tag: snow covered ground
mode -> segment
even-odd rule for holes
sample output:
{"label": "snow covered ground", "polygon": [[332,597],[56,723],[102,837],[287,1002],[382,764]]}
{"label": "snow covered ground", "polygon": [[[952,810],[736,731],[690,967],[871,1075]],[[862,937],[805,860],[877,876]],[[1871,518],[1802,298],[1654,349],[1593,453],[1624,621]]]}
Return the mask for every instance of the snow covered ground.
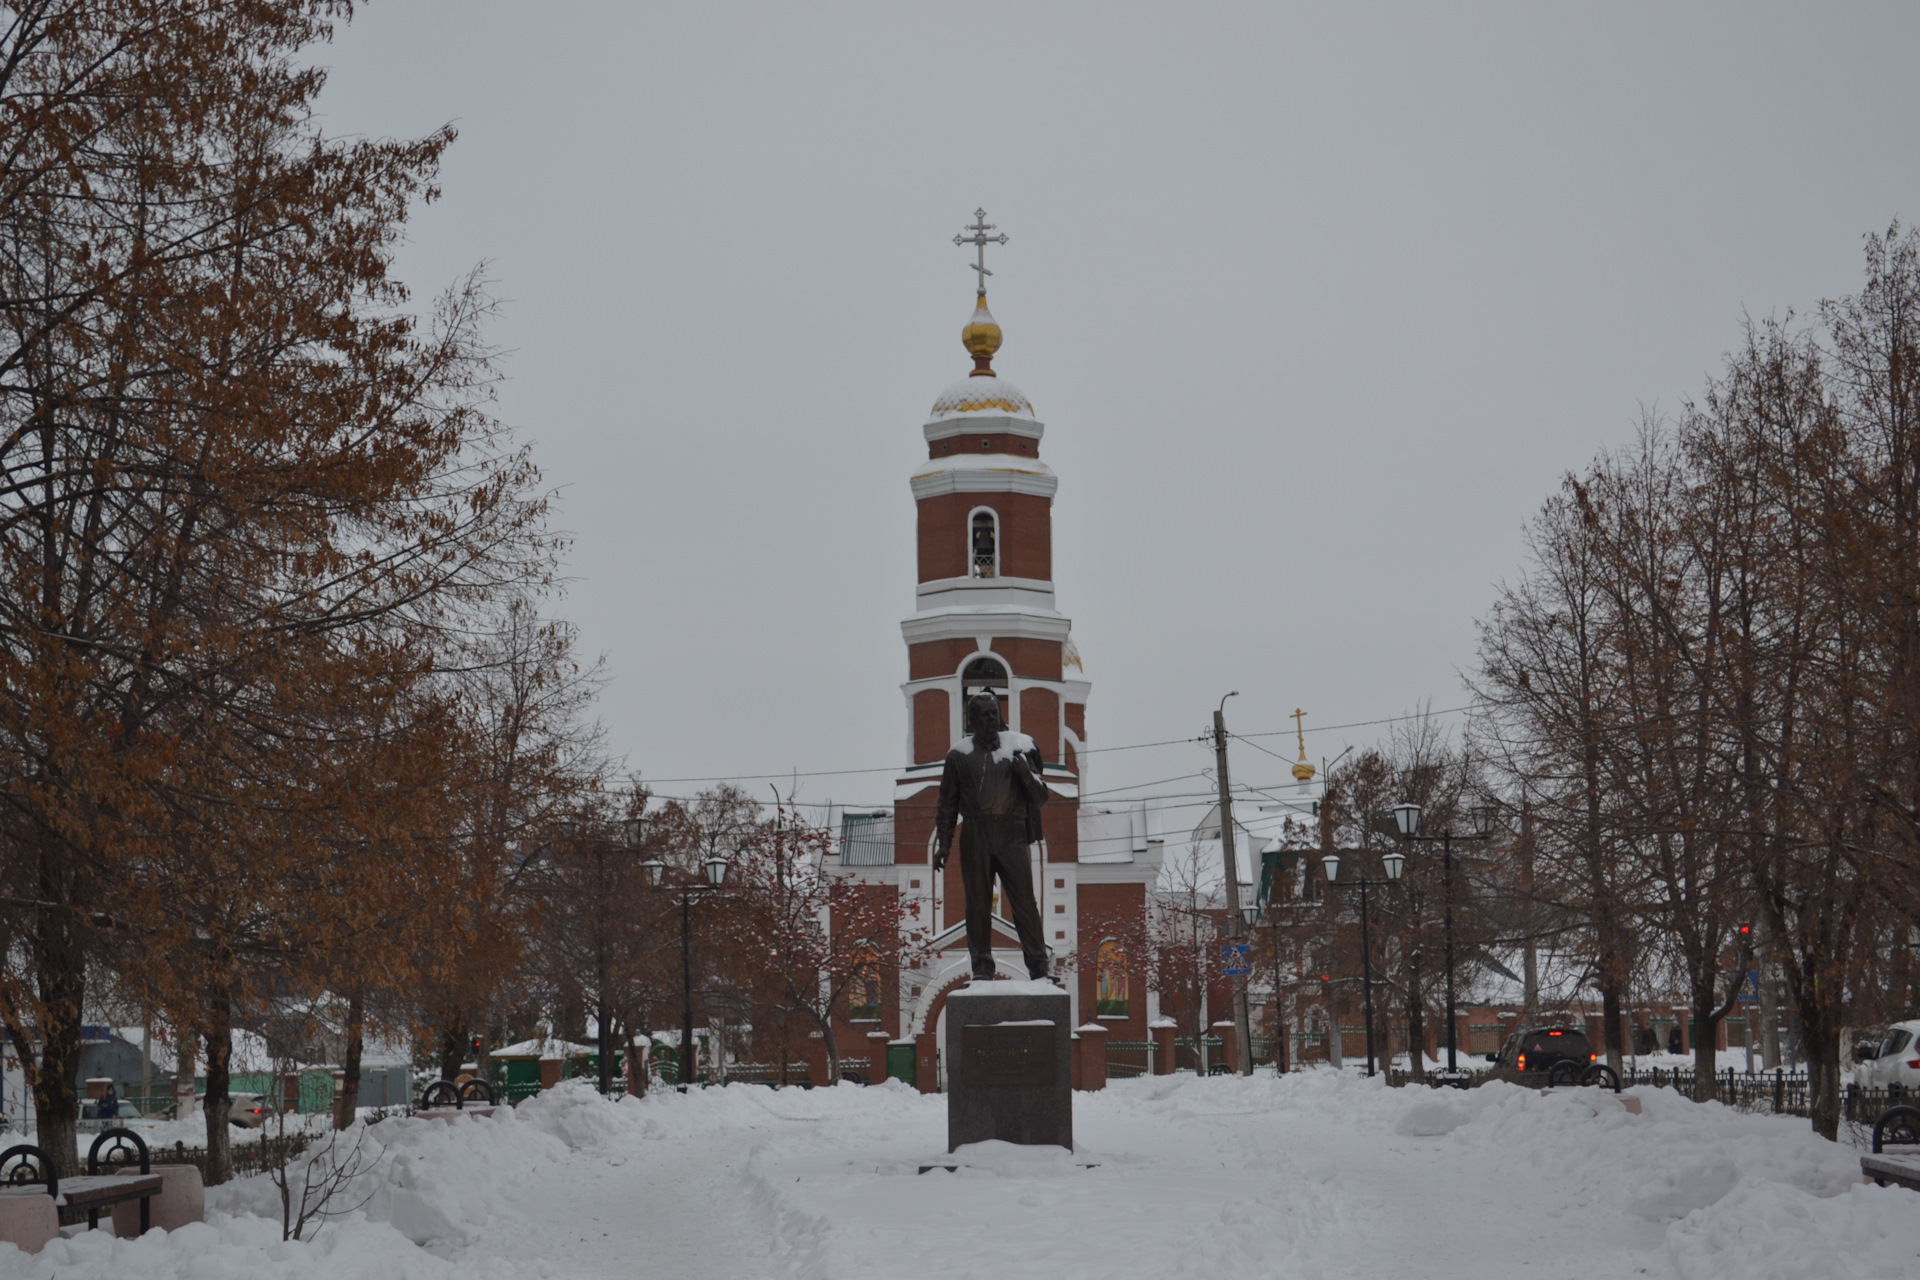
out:
{"label": "snow covered ground", "polygon": [[1543,1093],[1500,1084],[1443,1095],[1324,1070],[1285,1077],[1139,1079],[1075,1098],[1076,1154],[989,1146],[971,1151],[958,1172],[916,1170],[944,1152],[945,1101],[896,1086],[777,1092],[750,1086],[607,1103],[580,1086],[559,1089],[490,1120],[387,1120],[365,1131],[381,1160],[351,1191],[365,1205],[306,1243],[281,1244],[273,1188],[257,1177],[214,1192],[208,1225],[128,1242],[94,1236],[54,1244],[34,1258],[0,1245],[0,1277],[308,1277],[314,1280],[629,1277],[653,1274],[865,1280],[869,1277],[1151,1277],[1199,1273],[1326,1280],[1394,1274],[1463,1278],[1647,1276],[1752,1280],[1920,1276],[1920,1195],[1861,1182],[1855,1149],[1814,1139],[1801,1120],[1747,1115],[1654,1090],[1637,1091],[1646,1113],[1632,1116],[1615,1096],[1585,1089]]}

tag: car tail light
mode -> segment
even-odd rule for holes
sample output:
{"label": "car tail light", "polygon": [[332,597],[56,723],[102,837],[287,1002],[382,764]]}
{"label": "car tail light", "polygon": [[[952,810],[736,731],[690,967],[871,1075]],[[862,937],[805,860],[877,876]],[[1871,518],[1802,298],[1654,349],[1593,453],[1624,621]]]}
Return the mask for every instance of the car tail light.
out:
{"label": "car tail light", "polygon": [[1592,1062],[1597,1060],[1597,1054],[1590,1052],[1589,1057],[1589,1061]]}
{"label": "car tail light", "polygon": [[1526,1055],[1521,1053],[1518,1057],[1518,1070],[1525,1071],[1526,1067]]}
{"label": "car tail light", "polygon": [[1549,1031],[1547,1034],[1550,1036],[1559,1036],[1563,1034],[1561,1031],[1554,1030],[1556,1031]]}
{"label": "car tail light", "polygon": [[1907,1065],[1911,1068],[1920,1069],[1920,1058],[1916,1058],[1908,1061]]}

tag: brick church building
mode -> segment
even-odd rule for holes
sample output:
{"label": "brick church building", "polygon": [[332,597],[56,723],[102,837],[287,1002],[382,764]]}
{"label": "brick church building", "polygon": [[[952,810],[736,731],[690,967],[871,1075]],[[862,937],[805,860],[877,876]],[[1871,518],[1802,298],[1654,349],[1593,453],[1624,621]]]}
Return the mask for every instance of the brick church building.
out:
{"label": "brick church building", "polygon": [[[923,1090],[928,1087],[946,996],[970,977],[958,856],[936,877],[931,866],[939,783],[945,754],[961,738],[963,697],[987,687],[999,695],[1008,726],[1033,738],[1045,761],[1044,841],[1033,849],[1036,895],[1052,955],[1074,1001],[1075,1022],[1100,1022],[1112,1041],[1147,1041],[1152,998],[1129,973],[1118,942],[1091,936],[1106,921],[1143,917],[1160,867],[1160,843],[1148,837],[1144,809],[1083,809],[1080,800],[1089,736],[1087,710],[1091,686],[1071,637],[1071,620],[1057,609],[1052,569],[1052,502],[1059,480],[1040,455],[1045,429],[1028,397],[991,367],[1003,335],[987,307],[983,273],[975,311],[961,334],[974,370],[938,396],[921,431],[927,451],[909,477],[916,508],[917,576],[914,612],[902,621],[908,679],[901,687],[907,726],[905,763],[896,780],[892,811],[847,814],[836,853],[826,870],[900,893],[932,956],[918,969],[880,974],[836,1016],[836,1036],[846,1057],[861,1057],[861,1040],[884,1032],[898,1055],[914,1042]],[[1014,930],[999,910],[996,894],[995,953],[1002,977],[1026,976]]]}

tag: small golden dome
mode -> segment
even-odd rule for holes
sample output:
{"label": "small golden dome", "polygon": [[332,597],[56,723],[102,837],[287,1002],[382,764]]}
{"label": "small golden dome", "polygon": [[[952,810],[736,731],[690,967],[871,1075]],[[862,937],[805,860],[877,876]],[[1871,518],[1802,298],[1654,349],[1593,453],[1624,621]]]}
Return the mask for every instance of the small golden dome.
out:
{"label": "small golden dome", "polygon": [[972,376],[994,376],[990,361],[1002,344],[1002,331],[988,309],[985,294],[981,293],[977,298],[976,308],[968,324],[963,328],[962,339],[964,347],[974,359],[975,365]]}

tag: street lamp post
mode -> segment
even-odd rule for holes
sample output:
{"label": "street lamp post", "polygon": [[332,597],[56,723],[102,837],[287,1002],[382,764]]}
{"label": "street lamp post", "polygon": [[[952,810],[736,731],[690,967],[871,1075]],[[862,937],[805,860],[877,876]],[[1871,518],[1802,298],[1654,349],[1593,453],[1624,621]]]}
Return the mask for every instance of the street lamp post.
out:
{"label": "street lamp post", "polygon": [[[1261,913],[1261,906],[1257,902],[1241,906],[1240,913],[1244,926],[1241,937],[1252,937],[1254,929]],[[1275,981],[1274,991],[1276,1003],[1276,1023],[1278,1020],[1277,1012],[1278,996],[1278,961],[1276,948],[1274,961]],[[1249,958],[1247,982],[1250,986],[1252,969]],[[1249,1042],[1248,1058],[1251,1064],[1251,1047]],[[1251,1015],[1249,1010],[1249,1036],[1250,1038]]]}
{"label": "street lamp post", "polygon": [[1491,839],[1491,809],[1475,808],[1474,815],[1477,829],[1473,834],[1456,836],[1449,828],[1438,835],[1420,835],[1419,830],[1422,812],[1420,807],[1407,801],[1393,807],[1393,815],[1400,837],[1410,844],[1417,841],[1441,844],[1443,854],[1443,906],[1445,949],[1445,986],[1447,1041],[1447,1066],[1443,1082],[1462,1087],[1465,1083],[1457,1061],[1457,1024],[1455,1002],[1451,877],[1451,844],[1454,839],[1485,842]]}
{"label": "street lamp post", "polygon": [[[730,864],[727,859],[716,854],[703,862],[707,885],[689,884],[680,887],[679,896],[682,918],[681,936],[683,993],[683,1018],[680,1059],[676,1066],[677,1088],[682,1092],[686,1091],[693,1061],[693,1024],[690,952],[690,911],[692,900],[704,893],[722,891]],[[664,877],[665,863],[658,859],[650,859],[642,864],[651,887],[660,887]]]}
{"label": "street lamp post", "polygon": [[[1405,865],[1405,855],[1394,849],[1382,856],[1386,878],[1383,882],[1364,878],[1348,882],[1357,884],[1360,889],[1363,963],[1363,1002],[1366,1024],[1367,1075],[1375,1075],[1375,1032],[1371,990],[1371,959],[1367,888],[1399,880]],[[1329,886],[1337,882],[1340,859],[1338,851],[1330,851],[1321,858]],[[1335,1017],[1332,1035],[1341,1034]]]}

